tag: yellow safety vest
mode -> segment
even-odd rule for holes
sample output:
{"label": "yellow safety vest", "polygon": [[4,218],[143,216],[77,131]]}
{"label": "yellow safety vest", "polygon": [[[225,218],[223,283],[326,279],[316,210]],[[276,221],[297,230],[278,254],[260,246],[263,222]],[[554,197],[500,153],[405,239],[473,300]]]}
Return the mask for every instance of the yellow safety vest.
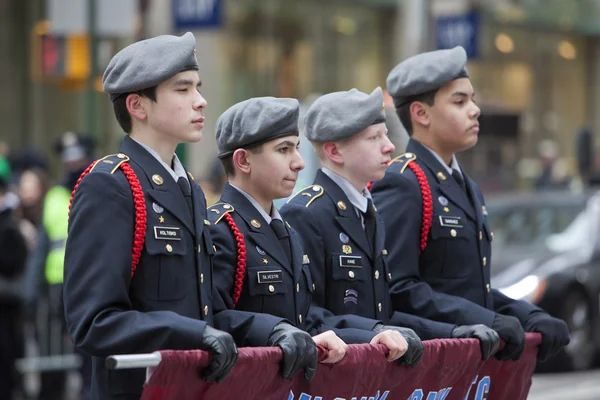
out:
{"label": "yellow safety vest", "polygon": [[65,251],[66,242],[68,230],[68,210],[71,194],[69,190],[62,186],[54,186],[47,194],[44,201],[43,218],[43,225],[50,241],[50,250],[47,257],[45,267],[45,275],[46,279],[49,284],[59,284],[63,283],[63,278]]}

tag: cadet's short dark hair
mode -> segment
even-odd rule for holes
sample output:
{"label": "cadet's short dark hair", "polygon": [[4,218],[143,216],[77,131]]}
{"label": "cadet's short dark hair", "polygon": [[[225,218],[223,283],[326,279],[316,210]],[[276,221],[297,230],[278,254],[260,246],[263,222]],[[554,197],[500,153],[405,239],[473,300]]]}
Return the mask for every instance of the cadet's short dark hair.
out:
{"label": "cadet's short dark hair", "polygon": [[412,136],[413,131],[413,127],[411,119],[410,110],[410,105],[414,102],[421,102],[433,107],[435,103],[435,95],[439,89],[437,89],[432,91],[417,95],[409,99],[400,106],[396,108],[396,112],[402,124],[406,130],[409,136]]}
{"label": "cadet's short dark hair", "polygon": [[143,97],[145,97],[155,102],[156,102],[156,86],[154,86],[149,88],[134,92],[124,94],[120,96],[113,100],[113,107],[116,118],[120,126],[126,134],[130,134],[132,127],[132,121],[131,116],[127,110],[126,101],[128,95],[133,94],[137,94]]}
{"label": "cadet's short dark hair", "polygon": [[[233,155],[231,155],[221,159],[221,162],[226,173],[227,177],[231,177],[235,175],[235,167],[233,161]],[[261,154],[263,150],[263,143],[245,148],[245,150],[252,152],[254,154]]]}

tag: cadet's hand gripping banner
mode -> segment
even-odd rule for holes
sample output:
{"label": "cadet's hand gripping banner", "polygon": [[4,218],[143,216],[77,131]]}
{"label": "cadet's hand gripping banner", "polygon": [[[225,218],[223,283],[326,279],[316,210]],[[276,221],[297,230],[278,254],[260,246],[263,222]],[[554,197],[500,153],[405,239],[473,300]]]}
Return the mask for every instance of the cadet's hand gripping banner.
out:
{"label": "cadet's hand gripping banner", "polygon": [[446,339],[425,341],[425,353],[419,365],[415,368],[403,367],[385,360],[385,348],[381,345],[351,345],[344,359],[338,365],[319,364],[315,378],[308,383],[300,371],[293,379],[283,379],[279,373],[281,353],[278,347],[239,348],[239,359],[231,374],[220,384],[208,384],[199,379],[197,370],[209,364],[210,355],[203,351],[163,351],[161,364],[155,369],[144,390],[142,400],[176,399],[181,400],[203,399],[238,400],[264,399],[283,400],[511,400],[526,400],[531,384],[531,378],[536,364],[537,346],[541,340],[540,334],[528,333],[526,347],[519,362],[507,361],[501,362],[493,358],[487,361],[481,361],[478,341],[474,339]]}

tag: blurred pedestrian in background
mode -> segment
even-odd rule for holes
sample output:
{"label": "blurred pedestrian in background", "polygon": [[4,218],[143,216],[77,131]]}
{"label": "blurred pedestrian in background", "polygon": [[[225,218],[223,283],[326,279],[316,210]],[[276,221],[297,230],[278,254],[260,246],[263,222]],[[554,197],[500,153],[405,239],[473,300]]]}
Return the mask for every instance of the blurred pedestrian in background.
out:
{"label": "blurred pedestrian in background", "polygon": [[24,347],[22,325],[22,303],[21,292],[22,276],[27,255],[27,249],[25,240],[21,234],[18,219],[13,215],[15,202],[9,200],[11,197],[8,192],[11,175],[9,164],[6,158],[0,156],[0,399],[11,399],[13,391],[17,388],[18,376],[14,366],[16,359],[22,357]]}
{"label": "blurred pedestrian in background", "polygon": [[[63,312],[62,289],[65,249],[68,227],[68,212],[71,193],[79,177],[92,161],[93,140],[79,133],[66,132],[54,147],[62,162],[64,176],[60,184],[50,188],[43,201],[43,209],[39,226],[35,247],[28,259],[25,284],[25,304],[28,321],[37,320],[37,339],[41,356],[57,356],[71,353],[71,345],[67,337]],[[41,372],[41,387],[40,399],[57,399],[62,397],[65,389],[67,371],[66,370]],[[26,198],[35,202],[40,189],[33,187],[37,184],[32,181],[21,186],[21,192],[27,193]],[[89,389],[89,379],[91,372],[89,356],[83,356],[84,364],[82,370],[84,393]],[[33,180],[35,176],[31,175],[27,179]]]}

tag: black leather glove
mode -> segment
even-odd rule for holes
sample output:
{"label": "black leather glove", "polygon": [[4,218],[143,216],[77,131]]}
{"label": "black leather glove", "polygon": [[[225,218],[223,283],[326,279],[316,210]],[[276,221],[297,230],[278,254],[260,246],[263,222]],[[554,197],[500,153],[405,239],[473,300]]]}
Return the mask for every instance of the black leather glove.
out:
{"label": "black leather glove", "polygon": [[219,330],[207,325],[202,336],[202,343],[200,349],[208,351],[214,356],[212,362],[205,368],[201,371],[200,375],[201,379],[210,382],[222,382],[232,370],[238,358],[238,352],[233,338],[229,333]]}
{"label": "black leather glove", "polygon": [[283,357],[282,374],[284,378],[292,378],[298,370],[303,369],[305,378],[310,381],[314,378],[318,361],[316,345],[311,336],[307,332],[303,331],[288,323],[280,322],[273,330],[268,339],[268,345],[273,346],[279,346],[283,351]]}
{"label": "black leather glove", "polygon": [[496,353],[496,358],[503,361],[508,360],[513,360],[515,361],[519,359],[525,347],[525,334],[520,322],[517,318],[500,314],[496,314],[495,318],[492,325],[492,329],[496,331],[505,344],[504,348]]}
{"label": "black leather glove", "polygon": [[487,360],[498,351],[500,343],[500,337],[496,331],[482,324],[475,325],[464,325],[456,327],[451,334],[452,338],[477,338],[480,343],[480,348],[482,355],[482,360]]}
{"label": "black leather glove", "polygon": [[538,354],[538,360],[545,361],[557,353],[563,347],[569,344],[570,340],[568,326],[563,320],[552,317],[548,314],[543,312],[535,312],[528,317],[524,324],[525,331],[530,332],[539,332],[542,336],[542,342],[539,347]]}
{"label": "black leather glove", "polygon": [[379,333],[386,330],[393,330],[399,332],[407,342],[408,348],[405,354],[396,361],[401,365],[415,366],[419,363],[424,353],[424,345],[419,337],[412,329],[403,327],[391,326],[381,324],[377,324],[373,329],[374,332]]}

